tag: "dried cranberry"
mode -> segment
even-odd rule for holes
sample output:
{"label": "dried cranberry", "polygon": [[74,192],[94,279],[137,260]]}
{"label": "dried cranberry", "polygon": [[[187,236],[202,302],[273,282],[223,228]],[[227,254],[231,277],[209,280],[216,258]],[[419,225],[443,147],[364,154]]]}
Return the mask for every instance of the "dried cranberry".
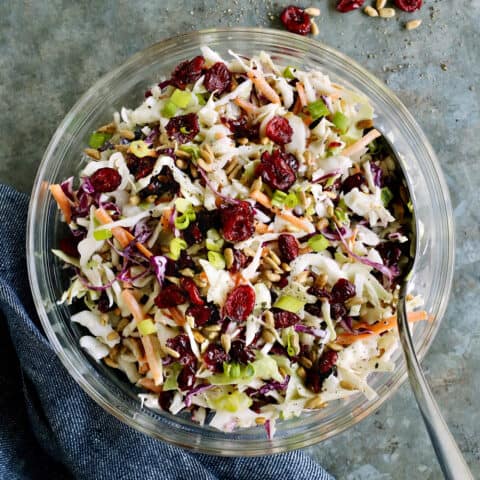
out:
{"label": "dried cranberry", "polygon": [[286,118],[279,116],[275,116],[267,123],[265,131],[266,136],[276,143],[282,146],[290,142],[293,134],[293,130]]}
{"label": "dried cranberry", "polygon": [[226,65],[222,62],[217,62],[210,68],[209,68],[205,74],[204,83],[205,88],[212,94],[215,90],[219,96],[226,91],[230,89],[232,81],[232,75]]}
{"label": "dried cranberry", "polygon": [[144,93],[144,98],[147,98],[152,96],[152,92],[151,89],[147,89]]}
{"label": "dried cranberry", "polygon": [[346,279],[339,279],[335,284],[332,289],[331,293],[332,301],[336,303],[342,303],[351,298],[355,296],[356,292],[355,286],[351,282]]}
{"label": "dried cranberry", "polygon": [[221,226],[220,210],[202,210],[197,213],[197,219],[196,221],[203,235],[206,235],[207,231],[213,228],[218,230]]}
{"label": "dried cranberry", "polygon": [[365,178],[363,174],[361,173],[356,173],[344,179],[346,180],[341,184],[341,190],[343,193],[347,193],[351,191],[354,187],[360,189],[361,185],[365,183]]}
{"label": "dried cranberry", "polygon": [[215,315],[213,310],[210,306],[206,305],[191,305],[186,311],[186,315],[192,316],[195,321],[195,325],[198,327],[204,325],[213,319]]}
{"label": "dried cranberry", "polygon": [[78,245],[81,239],[80,237],[74,237],[71,234],[59,240],[59,248],[66,254],[72,257],[77,258],[81,257],[78,251]]}
{"label": "dried cranberry", "polygon": [[169,411],[170,406],[173,400],[173,399],[175,392],[172,390],[168,391],[164,391],[160,392],[158,400],[159,405],[163,411]]}
{"label": "dried cranberry", "polygon": [[178,362],[184,365],[191,363],[194,363],[196,358],[191,349],[189,338],[187,334],[181,334],[174,337],[170,338],[166,341],[166,345],[173,350],[175,350],[180,356]]}
{"label": "dried cranberry", "polygon": [[280,310],[276,310],[278,311],[274,311],[275,328],[286,328],[290,326],[294,325],[300,322],[300,317],[294,313],[286,311]]}
{"label": "dried cranberry", "polygon": [[151,195],[155,195],[160,196],[164,194],[169,193],[173,194],[178,192],[179,188],[179,184],[175,181],[171,172],[168,167],[163,167],[160,174],[152,177],[149,184],[139,192],[140,197],[145,198]]}
{"label": "dried cranberry", "polygon": [[249,262],[249,257],[248,257],[239,250],[235,249],[233,249],[233,262],[229,270],[230,272],[235,273],[246,267],[246,266]]}
{"label": "dried cranberry", "polygon": [[329,300],[331,299],[331,295],[325,288],[321,288],[317,286],[311,286],[306,292],[317,297],[321,299],[321,298],[325,298]]}
{"label": "dried cranberry", "polygon": [[240,285],[232,290],[227,297],[227,298],[223,307],[223,316],[235,321],[242,322],[246,320],[253,310],[255,302],[255,292],[252,287],[245,285]]}
{"label": "dried cranberry", "polygon": [[234,138],[248,138],[249,140],[253,140],[258,139],[259,135],[259,125],[250,125],[245,115],[236,119],[232,119],[222,118],[222,122],[227,125],[233,134]]}
{"label": "dried cranberry", "polygon": [[133,174],[136,181],[151,174],[153,170],[156,159],[151,157],[138,158],[133,155],[128,155],[126,160],[127,166],[131,174]]}
{"label": "dried cranberry", "polygon": [[298,256],[299,252],[299,245],[297,239],[293,235],[287,234],[281,234],[278,239],[278,244],[281,258],[284,262],[288,263],[294,260]]}
{"label": "dried cranberry", "polygon": [[341,319],[347,315],[347,310],[344,304],[340,303],[332,303],[330,307],[330,312],[333,319],[337,320]]}
{"label": "dried cranberry", "polygon": [[104,167],[97,170],[91,175],[90,180],[95,192],[99,193],[110,192],[116,190],[119,186],[122,179],[120,175],[117,170],[108,167]]}
{"label": "dried cranberry", "polygon": [[255,354],[253,350],[250,346],[246,346],[244,342],[240,340],[232,342],[229,354],[232,360],[240,363],[245,364],[254,360],[255,360]]}
{"label": "dried cranberry", "polygon": [[282,23],[288,31],[302,35],[307,35],[311,30],[311,21],[309,15],[302,9],[298,7],[292,5],[285,8],[280,15],[280,19]]}
{"label": "dried cranberry", "polygon": [[184,391],[189,390],[194,386],[195,380],[195,368],[193,364],[186,364],[182,369],[179,374],[177,380],[178,386],[180,390]]}
{"label": "dried cranberry", "polygon": [[292,168],[287,162],[284,155],[280,150],[276,149],[270,154],[267,150],[261,155],[260,173],[264,182],[274,189],[285,191],[289,189],[292,186],[296,179],[295,171]]}
{"label": "dried cranberry", "polygon": [[360,8],[363,6],[365,0],[341,0],[337,2],[337,4],[336,8],[338,12],[344,13]]}
{"label": "dried cranberry", "polygon": [[205,363],[210,370],[217,372],[221,372],[223,369],[223,362],[227,362],[231,359],[229,356],[221,346],[211,343],[207,348],[204,353],[202,357]]}
{"label": "dried cranberry", "polygon": [[285,288],[288,284],[289,283],[288,278],[288,274],[283,274],[281,278],[277,283],[278,288],[282,288],[281,289]]}
{"label": "dried cranberry", "polygon": [[198,288],[194,282],[191,278],[181,278],[180,283],[181,287],[186,291],[192,303],[199,306],[204,304],[204,300],[201,297]]}
{"label": "dried cranberry", "polygon": [[330,373],[333,367],[336,363],[338,358],[338,353],[332,350],[324,352],[318,362],[318,372],[324,375]]}
{"label": "dried cranberry", "polygon": [[202,71],[204,67],[205,61],[203,56],[198,56],[189,61],[185,61],[178,65],[173,72],[169,83],[182,90],[184,90],[188,84],[193,83],[199,79],[202,74]]}
{"label": "dried cranberry", "polygon": [[295,171],[298,169],[299,165],[299,164],[298,160],[295,155],[292,154],[287,152],[283,152],[283,157],[288,166],[289,166]]}
{"label": "dried cranberry", "polygon": [[185,143],[193,140],[199,131],[199,127],[198,116],[194,113],[189,113],[189,114],[177,116],[170,119],[165,128],[169,138],[176,140],[180,143]]}
{"label": "dried cranberry", "polygon": [[313,367],[307,371],[306,383],[308,387],[315,393],[319,393],[321,390],[323,382],[332,372],[335,364],[338,358],[338,354],[334,351],[326,351],[321,357],[318,362],[318,365]]}
{"label": "dried cranberry", "polygon": [[233,204],[223,204],[221,208],[221,218],[223,233],[223,237],[228,241],[233,242],[237,242],[245,240],[251,237],[255,231],[254,220],[254,212],[251,206],[248,202],[243,201]]}
{"label": "dried cranberry", "polygon": [[394,0],[395,5],[400,9],[407,12],[412,12],[417,10],[421,8],[422,4],[422,0]]}
{"label": "dried cranberry", "polygon": [[187,251],[182,251],[180,255],[180,257],[176,262],[176,266],[177,266],[179,270],[185,269],[186,268],[195,269],[195,264],[193,260],[186,252]]}
{"label": "dried cranberry", "polygon": [[185,294],[178,286],[174,285],[168,285],[163,288],[155,299],[155,303],[158,308],[166,308],[175,307],[186,302],[187,298]]}
{"label": "dried cranberry", "polygon": [[110,302],[108,296],[106,292],[102,292],[98,301],[97,302],[97,309],[102,313],[106,313],[110,311],[114,308],[114,305],[110,306]]}
{"label": "dried cranberry", "polygon": [[402,251],[399,247],[395,242],[389,242],[385,242],[381,243],[377,246],[377,249],[382,258],[384,262],[387,266],[391,266],[397,263],[400,259],[402,255]]}
{"label": "dried cranberry", "polygon": [[316,303],[314,304],[306,304],[304,308],[305,311],[312,315],[317,317],[322,318],[323,314],[322,313],[322,308],[321,303]]}
{"label": "dried cranberry", "polygon": [[204,238],[204,236],[199,225],[199,223],[192,223],[187,229],[183,231],[183,237],[185,241],[186,241],[188,245],[198,244],[202,242]]}

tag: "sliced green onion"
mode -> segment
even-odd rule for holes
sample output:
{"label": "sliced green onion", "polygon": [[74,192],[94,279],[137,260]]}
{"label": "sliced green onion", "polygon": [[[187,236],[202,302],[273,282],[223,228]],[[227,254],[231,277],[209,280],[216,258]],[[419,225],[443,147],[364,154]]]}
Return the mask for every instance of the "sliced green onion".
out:
{"label": "sliced green onion", "polygon": [[218,270],[224,270],[226,265],[224,257],[221,253],[214,251],[209,250],[207,255],[208,259],[208,260],[212,266]]}
{"label": "sliced green onion", "polygon": [[388,187],[383,187],[381,190],[381,200],[385,207],[388,207],[389,204],[394,197],[393,193],[391,191]]}
{"label": "sliced green onion", "polygon": [[290,192],[286,197],[284,201],[284,205],[288,208],[292,209],[296,207],[299,203],[298,197],[296,193],[294,192]]}
{"label": "sliced green onion", "polygon": [[224,244],[224,240],[220,235],[216,229],[210,229],[207,233],[206,246],[208,250],[216,252],[220,252],[221,251]]}
{"label": "sliced green onion", "polygon": [[113,134],[100,132],[95,132],[90,136],[89,141],[89,143],[88,141],[89,147],[97,149],[103,146],[105,142],[111,138]]}
{"label": "sliced green onion", "polygon": [[178,260],[180,257],[181,251],[186,249],[187,248],[187,244],[185,240],[179,238],[175,238],[170,241],[170,246],[169,244],[170,253],[167,255],[173,260]]}
{"label": "sliced green onion", "polygon": [[317,234],[310,238],[307,243],[310,248],[316,252],[320,252],[326,250],[330,245],[330,243],[326,237],[325,237],[321,234]]}
{"label": "sliced green onion", "polygon": [[411,200],[409,200],[407,204],[407,207],[411,214],[412,212],[413,214],[413,204]]}
{"label": "sliced green onion", "polygon": [[177,89],[176,88],[170,98],[170,101],[178,107],[183,109],[187,107],[190,103],[192,99],[192,94],[188,91],[184,91]]}
{"label": "sliced green onion", "polygon": [[182,213],[186,213],[188,210],[192,208],[192,206],[191,202],[186,199],[182,198],[177,198],[175,201],[175,207],[178,212]]}
{"label": "sliced green onion", "polygon": [[305,304],[306,303],[292,296],[288,295],[285,295],[278,298],[274,305],[274,307],[287,311],[294,313],[298,312],[302,309]]}
{"label": "sliced green onion", "polygon": [[199,105],[202,106],[206,105],[206,100],[204,96],[204,94],[198,93],[197,92],[196,96],[198,100]]}
{"label": "sliced green onion", "polygon": [[168,118],[172,118],[175,114],[177,111],[178,107],[172,101],[168,101],[164,106],[161,113],[164,117]]}
{"label": "sliced green onion", "polygon": [[294,72],[295,71],[294,67],[290,66],[288,66],[284,69],[283,73],[283,77],[289,79],[295,79]]}
{"label": "sliced green onion", "polygon": [[236,390],[231,393],[226,394],[219,396],[215,398],[209,398],[207,401],[209,402],[209,406],[217,410],[231,412],[229,413],[241,412],[247,409],[251,406],[253,402],[251,398],[245,393]]}
{"label": "sliced green onion", "polygon": [[190,129],[186,128],[188,127],[183,126],[181,127],[180,128],[180,132],[183,134],[188,135],[190,133]]}
{"label": "sliced green onion", "polygon": [[334,257],[337,262],[341,264],[348,262],[348,257],[346,257],[343,253],[339,252],[335,252]]}
{"label": "sliced green onion", "polygon": [[194,145],[182,145],[179,149],[187,153],[191,156],[193,160],[197,160],[200,156],[200,150],[198,146]]}
{"label": "sliced green onion", "polygon": [[190,219],[188,215],[187,214],[184,214],[177,216],[174,221],[174,224],[177,229],[182,230],[187,229],[190,224]]}
{"label": "sliced green onion", "polygon": [[149,335],[157,332],[157,328],[156,326],[151,319],[146,319],[137,324],[137,328],[140,334],[143,335]]}
{"label": "sliced green onion", "polygon": [[343,223],[347,223],[349,222],[349,218],[348,215],[345,210],[339,207],[337,207],[336,209],[335,207],[334,213],[338,220]]}
{"label": "sliced green onion", "polygon": [[96,230],[93,232],[93,236],[95,240],[100,241],[106,240],[112,237],[112,233],[111,230],[105,229],[99,229],[101,230]]}
{"label": "sliced green onion", "polygon": [[239,364],[237,363],[232,363],[231,366],[229,373],[231,378],[234,379],[238,379],[241,375],[241,368]]}
{"label": "sliced green onion", "polygon": [[278,208],[284,207],[283,206],[284,202],[287,197],[287,194],[279,190],[276,190],[273,195],[272,198],[272,202],[271,200],[272,205]]}
{"label": "sliced green onion", "polygon": [[328,108],[325,104],[322,99],[319,99],[318,101],[312,102],[307,105],[308,110],[313,120],[329,115],[330,112]]}
{"label": "sliced green onion", "polygon": [[325,185],[327,186],[325,187],[329,187],[333,186],[337,178],[337,176],[333,176],[329,178],[328,179]]}
{"label": "sliced green onion", "polygon": [[178,390],[178,384],[177,379],[179,374],[183,367],[177,362],[175,362],[165,368],[165,375],[166,379],[163,385],[162,391]]}
{"label": "sliced green onion", "polygon": [[184,214],[189,218],[190,221],[194,221],[196,218],[196,214],[193,208],[189,210]]}
{"label": "sliced green onion", "polygon": [[349,125],[349,121],[348,117],[343,114],[342,112],[338,111],[333,115],[332,120],[332,122],[336,127],[342,134],[346,132],[348,129]]}

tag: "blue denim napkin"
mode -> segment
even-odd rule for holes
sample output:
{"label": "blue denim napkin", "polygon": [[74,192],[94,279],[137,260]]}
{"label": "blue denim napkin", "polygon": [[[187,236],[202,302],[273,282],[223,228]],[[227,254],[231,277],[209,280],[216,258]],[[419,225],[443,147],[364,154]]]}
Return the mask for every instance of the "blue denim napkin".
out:
{"label": "blue denim napkin", "polygon": [[191,453],[148,437],[127,426],[105,412],[86,395],[69,375],[54,353],[44,335],[35,312],[28,284],[25,257],[25,232],[28,204],[28,197],[5,185],[0,185],[0,367],[0,478],[9,480],[22,479],[44,479],[59,480],[71,478],[88,479],[154,479],[211,480],[215,479],[334,480],[325,470],[301,451],[258,458],[225,458]]}

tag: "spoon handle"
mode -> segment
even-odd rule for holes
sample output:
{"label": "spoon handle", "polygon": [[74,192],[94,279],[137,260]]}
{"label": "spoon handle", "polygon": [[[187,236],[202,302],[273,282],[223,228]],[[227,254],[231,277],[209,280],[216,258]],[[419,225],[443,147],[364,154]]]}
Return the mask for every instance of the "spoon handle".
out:
{"label": "spoon handle", "polygon": [[398,305],[398,328],[400,339],[405,357],[409,379],[418,405],[445,478],[449,480],[469,480],[474,478],[460,450],[445,421],[428,385],[416,355],[413,344],[407,319],[405,298],[407,286],[406,281],[400,293]]}

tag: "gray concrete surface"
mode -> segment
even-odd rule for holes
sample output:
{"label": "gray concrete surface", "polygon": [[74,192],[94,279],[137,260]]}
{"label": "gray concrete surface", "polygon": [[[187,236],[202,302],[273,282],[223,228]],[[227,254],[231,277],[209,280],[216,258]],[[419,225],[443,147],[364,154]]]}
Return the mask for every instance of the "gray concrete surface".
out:
{"label": "gray concrete surface", "polygon": [[[334,11],[334,1],[315,1],[307,2],[321,8],[319,40],[339,49],[364,65],[392,88],[412,112],[436,149],[451,190],[457,229],[457,259],[453,293],[445,322],[424,363],[427,374],[439,403],[476,476],[480,478],[480,403],[478,399],[480,328],[478,301],[480,297],[480,197],[478,190],[480,179],[480,52],[480,0],[426,1],[421,11],[410,15],[398,12],[395,19],[372,19],[357,11],[343,15]],[[242,25],[278,27],[278,13],[287,2],[244,0],[201,0],[71,1],[61,0],[39,1],[3,0],[0,22],[0,180],[28,193],[44,150],[58,123],[80,95],[103,74],[135,52],[159,40],[182,32],[209,27]],[[339,478],[351,480],[438,479],[441,475],[408,385],[404,385],[390,402],[355,428],[307,451]],[[421,18],[424,22],[418,30],[408,32],[402,27],[406,19]]]}

